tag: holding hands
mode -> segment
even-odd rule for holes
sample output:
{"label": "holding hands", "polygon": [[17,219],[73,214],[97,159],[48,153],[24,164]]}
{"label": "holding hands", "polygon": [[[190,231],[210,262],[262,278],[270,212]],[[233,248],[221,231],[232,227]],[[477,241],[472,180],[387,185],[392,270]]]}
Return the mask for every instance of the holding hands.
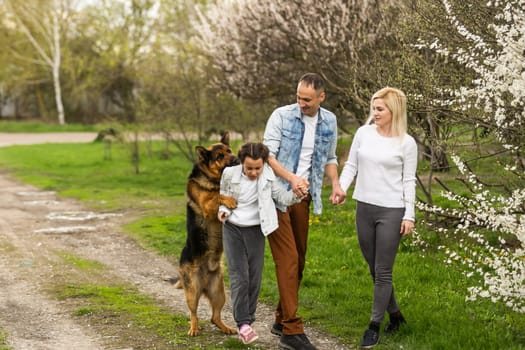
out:
{"label": "holding hands", "polygon": [[346,192],[342,190],[341,185],[337,184],[333,186],[332,194],[330,196],[330,201],[332,205],[337,205],[344,204],[346,199]]}
{"label": "holding hands", "polygon": [[309,190],[309,182],[305,179],[299,176],[295,175],[294,180],[291,182],[292,186],[292,190],[296,196],[296,197],[300,198],[305,196],[308,194]]}

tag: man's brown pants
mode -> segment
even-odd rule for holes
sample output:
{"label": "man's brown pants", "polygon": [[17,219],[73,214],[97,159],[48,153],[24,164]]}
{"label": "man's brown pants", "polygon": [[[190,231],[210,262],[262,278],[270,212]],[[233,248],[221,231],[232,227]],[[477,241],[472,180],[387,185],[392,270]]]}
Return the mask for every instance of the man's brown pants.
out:
{"label": "man's brown pants", "polygon": [[309,224],[309,208],[311,200],[311,196],[309,195],[299,203],[288,207],[286,213],[277,210],[279,223],[279,228],[269,236],[269,241],[275,266],[280,299],[276,311],[276,323],[283,324],[283,334],[291,335],[304,333],[303,324],[301,318],[297,315],[299,288],[305,265],[305,261]]}

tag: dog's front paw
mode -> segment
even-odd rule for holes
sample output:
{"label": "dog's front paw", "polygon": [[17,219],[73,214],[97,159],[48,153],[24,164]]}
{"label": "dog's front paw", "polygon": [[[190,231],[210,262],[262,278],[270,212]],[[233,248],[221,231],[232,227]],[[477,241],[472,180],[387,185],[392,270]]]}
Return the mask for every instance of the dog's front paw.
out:
{"label": "dog's front paw", "polygon": [[235,198],[226,196],[223,196],[221,199],[222,204],[229,208],[230,209],[235,209],[237,206],[237,202]]}

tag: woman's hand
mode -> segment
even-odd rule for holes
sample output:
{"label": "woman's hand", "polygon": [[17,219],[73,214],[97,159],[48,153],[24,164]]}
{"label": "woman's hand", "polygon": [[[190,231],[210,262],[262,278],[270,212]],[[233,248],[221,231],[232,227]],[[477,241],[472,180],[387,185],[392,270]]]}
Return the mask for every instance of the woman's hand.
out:
{"label": "woman's hand", "polygon": [[413,230],[415,225],[414,226],[414,222],[410,220],[402,220],[401,225],[400,232],[402,235],[403,236],[407,236],[412,233]]}

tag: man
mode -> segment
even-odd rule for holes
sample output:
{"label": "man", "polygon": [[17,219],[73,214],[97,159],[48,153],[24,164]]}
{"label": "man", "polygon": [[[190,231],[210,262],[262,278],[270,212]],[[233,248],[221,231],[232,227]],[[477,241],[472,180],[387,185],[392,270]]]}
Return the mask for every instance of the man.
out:
{"label": "man", "polygon": [[270,117],[267,123],[264,135],[264,142],[271,152],[268,162],[281,181],[295,192],[297,196],[305,196],[301,202],[288,207],[278,207],[279,228],[268,237],[276,269],[276,274],[280,298],[275,315],[275,323],[272,328],[272,333],[281,336],[279,344],[282,348],[292,350],[309,350],[316,349],[305,335],[302,320],[297,314],[299,288],[304,269],[308,235],[310,204],[313,200],[313,214],[321,214],[322,210],[321,191],[325,172],[331,183],[332,191],[330,199],[333,204],[342,202],[346,196],[339,183],[336,153],[337,139],[337,125],[336,116],[331,112],[319,106],[325,100],[325,82],[318,74],[308,73],[300,78],[297,88],[297,103],[277,108]]}

